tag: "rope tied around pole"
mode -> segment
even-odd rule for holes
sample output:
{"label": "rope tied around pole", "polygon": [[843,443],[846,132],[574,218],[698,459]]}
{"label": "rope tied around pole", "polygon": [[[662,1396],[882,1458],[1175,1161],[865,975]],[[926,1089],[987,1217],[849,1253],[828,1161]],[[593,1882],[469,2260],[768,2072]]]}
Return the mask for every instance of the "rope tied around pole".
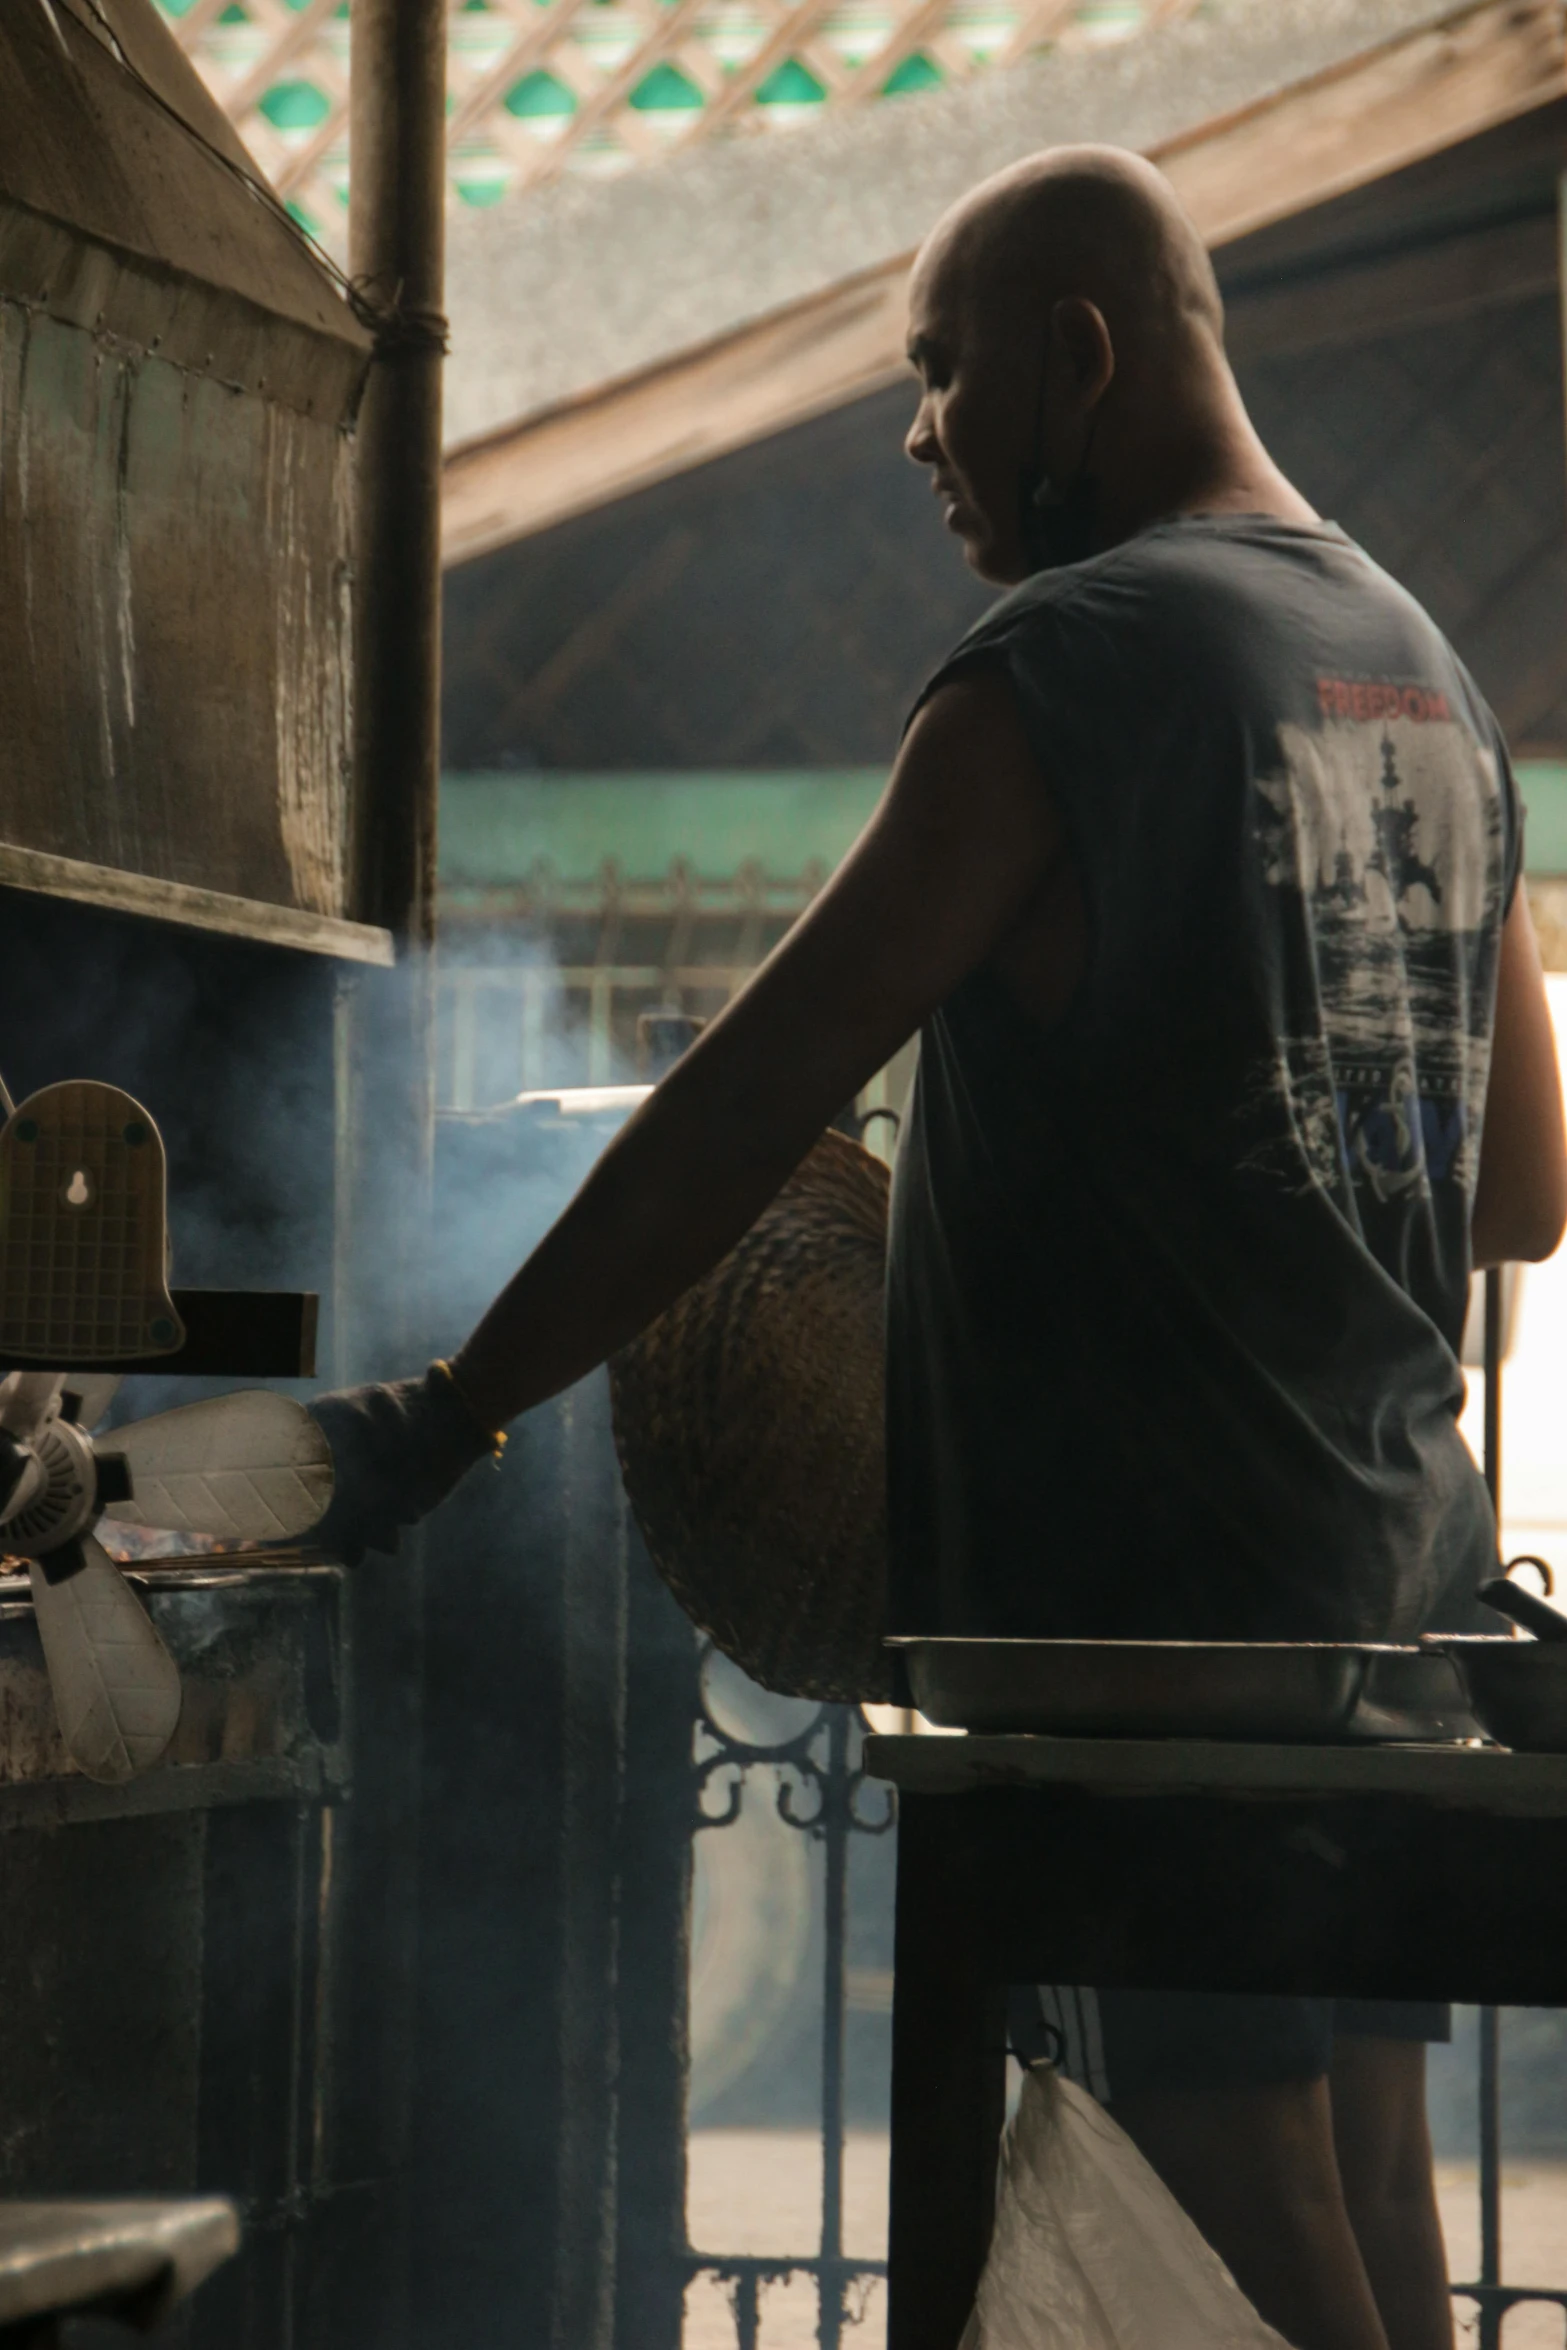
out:
{"label": "rope tied around pole", "polygon": [[357,320],[370,331],[374,339],[374,356],[378,361],[412,355],[446,356],[450,348],[449,319],[439,310],[406,302],[401,284],[387,302],[374,293],[372,280],[362,277],[344,281],[346,296]]}

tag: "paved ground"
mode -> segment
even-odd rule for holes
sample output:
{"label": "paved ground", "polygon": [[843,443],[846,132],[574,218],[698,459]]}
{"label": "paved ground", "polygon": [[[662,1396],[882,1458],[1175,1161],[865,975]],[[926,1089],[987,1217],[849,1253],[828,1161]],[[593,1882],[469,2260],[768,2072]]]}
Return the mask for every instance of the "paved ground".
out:
{"label": "paved ground", "polygon": [[[815,2248],[819,2223],[819,2157],[815,2138],[807,2132],[711,2130],[692,2134],[688,2207],[692,2243],[706,2250],[783,2255]],[[1567,2163],[1510,2164],[1504,2178],[1504,2273],[1509,2281],[1567,2286]],[[884,2249],[887,2141],[879,2134],[855,2133],[848,2144],[845,2186],[845,2248],[874,2258]],[[1478,2227],[1473,2166],[1443,2164],[1438,2175],[1452,2274],[1473,2275],[1478,2257]],[[761,2350],[815,2350],[815,2292],[803,2282],[770,2289],[764,2302]],[[689,2296],[684,2350],[736,2350],[734,2323],[721,2288],[699,2280]],[[1546,2307],[1513,2312],[1505,2329],[1503,2350],[1565,2350],[1567,2331],[1562,2312]],[[884,2315],[879,2290],[872,2295],[863,2324],[847,2333],[845,2350],[884,2350]]]}

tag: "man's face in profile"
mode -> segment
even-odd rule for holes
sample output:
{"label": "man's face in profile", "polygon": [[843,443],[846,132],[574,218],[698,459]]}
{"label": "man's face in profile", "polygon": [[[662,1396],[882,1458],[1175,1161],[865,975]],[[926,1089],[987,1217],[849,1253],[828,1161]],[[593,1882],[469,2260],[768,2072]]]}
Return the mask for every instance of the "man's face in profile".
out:
{"label": "man's face in profile", "polygon": [[1028,383],[1030,350],[1022,349],[999,304],[985,316],[965,285],[957,254],[943,249],[920,255],[910,283],[908,352],[921,384],[921,398],[904,446],[912,460],[931,469],[931,482],[947,527],[961,540],[966,561],[981,578],[1001,586],[1026,577],[1029,568],[1021,536],[1021,497],[1033,454],[1034,403]]}

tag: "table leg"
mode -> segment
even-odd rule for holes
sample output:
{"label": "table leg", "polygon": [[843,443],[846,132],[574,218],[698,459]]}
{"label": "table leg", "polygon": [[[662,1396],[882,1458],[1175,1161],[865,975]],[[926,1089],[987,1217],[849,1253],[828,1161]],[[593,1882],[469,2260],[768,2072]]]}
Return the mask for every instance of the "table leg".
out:
{"label": "table leg", "polygon": [[904,1795],[900,1801],[894,1993],[888,2350],[957,2350],[984,2263],[993,2219],[997,2157],[1005,2100],[1005,1985],[986,1980],[963,1892],[961,1799]]}

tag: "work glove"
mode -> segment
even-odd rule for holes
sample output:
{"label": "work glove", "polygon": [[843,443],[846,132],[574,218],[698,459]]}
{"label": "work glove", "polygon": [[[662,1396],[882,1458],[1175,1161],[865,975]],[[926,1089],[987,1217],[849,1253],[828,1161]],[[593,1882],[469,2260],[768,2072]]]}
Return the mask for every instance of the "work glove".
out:
{"label": "work glove", "polygon": [[357,1565],[367,1550],[395,1553],[402,1528],[417,1523],[438,1505],[477,1462],[500,1454],[505,1437],[486,1430],[465,1400],[445,1363],[436,1361],[421,1377],[386,1383],[372,1383],[325,1393],[307,1406],[326,1437],[333,1455],[334,1489],[330,1507],[308,1536],[311,1547],[327,1550],[350,1565]]}

